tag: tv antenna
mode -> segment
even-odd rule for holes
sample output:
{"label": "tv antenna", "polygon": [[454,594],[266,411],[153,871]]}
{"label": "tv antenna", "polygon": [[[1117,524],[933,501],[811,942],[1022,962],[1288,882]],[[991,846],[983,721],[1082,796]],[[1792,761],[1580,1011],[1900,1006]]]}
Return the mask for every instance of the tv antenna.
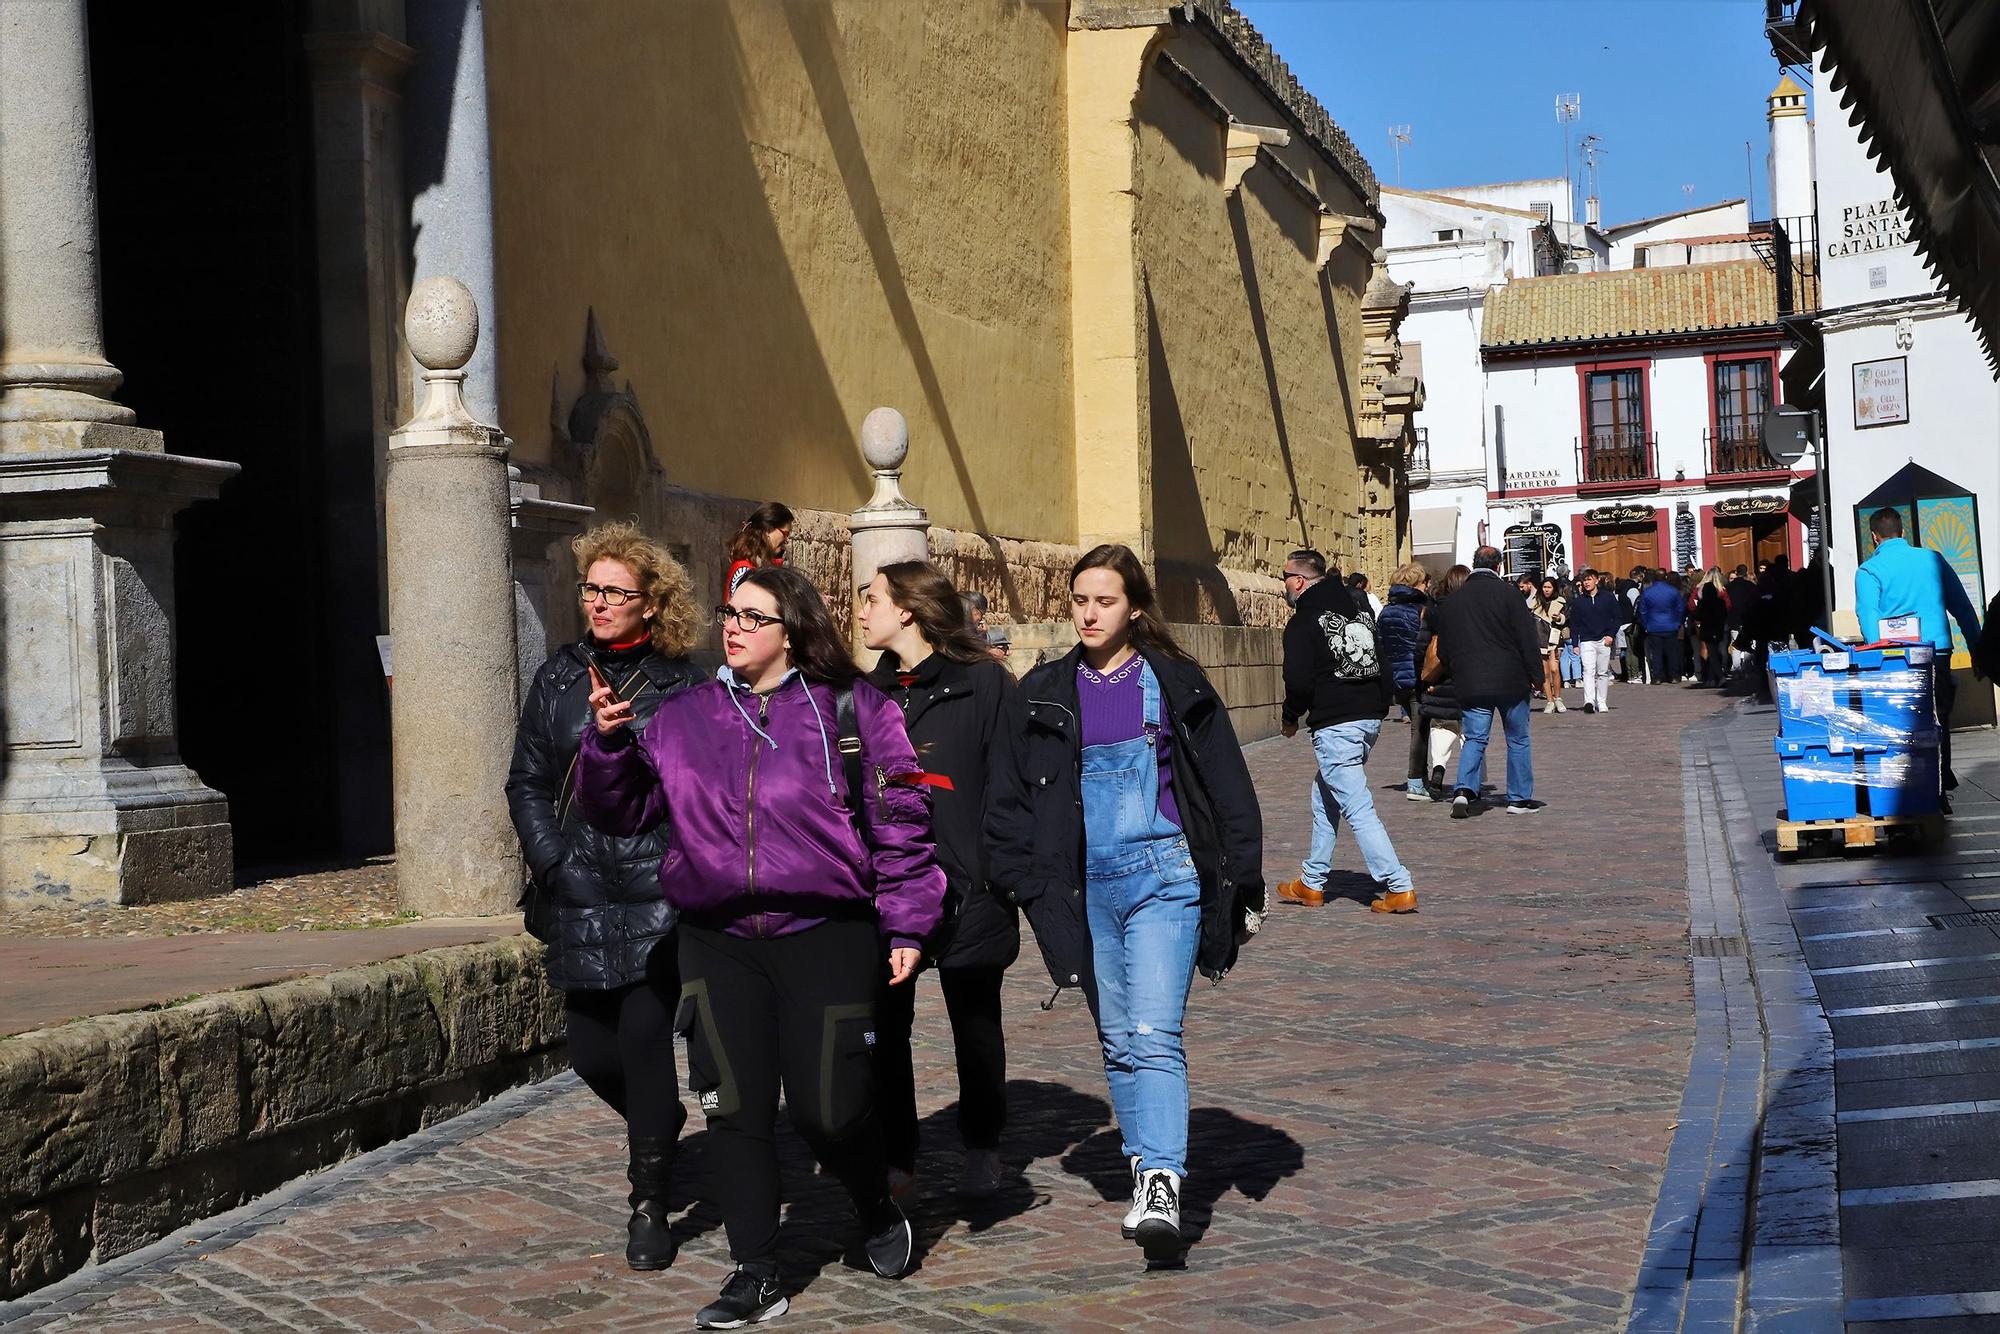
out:
{"label": "tv antenna", "polygon": [[1580,149],[1586,173],[1588,197],[1598,197],[1598,178],[1599,158],[1608,152],[1601,137],[1593,133],[1584,135],[1580,143]]}
{"label": "tv antenna", "polygon": [[1388,128],[1388,133],[1395,156],[1397,187],[1402,185],[1400,158],[1402,148],[1412,143],[1412,128],[1410,124],[1393,125]]}
{"label": "tv antenna", "polygon": [[1555,114],[1563,144],[1565,164],[1565,195],[1566,223],[1575,216],[1568,125],[1580,119],[1580,94],[1564,93],[1555,97]]}

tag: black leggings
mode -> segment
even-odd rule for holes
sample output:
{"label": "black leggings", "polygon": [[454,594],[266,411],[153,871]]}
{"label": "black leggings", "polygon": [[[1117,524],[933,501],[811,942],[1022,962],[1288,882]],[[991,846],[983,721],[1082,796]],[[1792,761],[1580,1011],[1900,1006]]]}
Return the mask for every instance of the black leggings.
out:
{"label": "black leggings", "polygon": [[736,1264],[775,1265],[780,1204],[775,1125],[781,1083],[792,1123],[829,1173],[842,1182],[865,1221],[887,1200],[886,1171],[872,1075],[876,995],[886,973],[887,950],[873,920],[829,920],[793,935],[748,939],[682,924],[680,958],[685,987],[675,1026],[688,1036],[689,1084],[707,1117],[714,1190]]}
{"label": "black leggings", "polygon": [[649,955],[647,979],[639,983],[604,991],[575,991],[564,996],[571,1065],[596,1095],[625,1118],[631,1139],[664,1139],[670,1152],[687,1119],[677,1088],[672,1019],[680,985],[675,943],[670,939],[659,942]]}
{"label": "black leggings", "polygon": [[[952,1029],[959,1087],[957,1126],[963,1145],[972,1151],[997,1149],[1006,1118],[1006,1068],[1001,997],[1004,968],[941,968],[936,971]],[[918,976],[895,986],[883,986],[878,1003],[878,1037],[875,1075],[888,1164],[913,1173],[919,1146],[918,1122],[911,1036]]]}

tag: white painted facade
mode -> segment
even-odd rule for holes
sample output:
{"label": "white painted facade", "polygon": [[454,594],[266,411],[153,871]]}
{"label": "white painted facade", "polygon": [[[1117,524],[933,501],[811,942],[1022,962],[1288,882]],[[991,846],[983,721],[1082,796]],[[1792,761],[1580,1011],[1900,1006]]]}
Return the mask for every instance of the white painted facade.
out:
{"label": "white painted facade", "polygon": [[[1738,235],[1748,232],[1750,225],[1749,209],[1745,200],[1735,199],[1654,217],[1617,224],[1603,229],[1609,245],[1609,264],[1613,270],[1634,268],[1638,251],[1657,242],[1723,235]],[[1727,258],[1732,256],[1715,255],[1709,258]]]}
{"label": "white painted facade", "polygon": [[[1818,250],[1822,271],[1822,312],[1816,321],[1823,338],[1836,607],[1851,612],[1857,552],[1856,505],[1911,461],[1964,487],[1976,499],[1982,588],[1967,588],[1982,611],[2000,580],[2000,388],[1983,358],[1972,326],[1928,274],[1910,239],[1906,217],[1894,206],[1892,177],[1871,160],[1823,71],[1814,75],[1815,104],[1833,116],[1812,133],[1818,204]],[[1886,358],[1902,358],[1906,369],[1908,423],[1857,426],[1855,365]]]}

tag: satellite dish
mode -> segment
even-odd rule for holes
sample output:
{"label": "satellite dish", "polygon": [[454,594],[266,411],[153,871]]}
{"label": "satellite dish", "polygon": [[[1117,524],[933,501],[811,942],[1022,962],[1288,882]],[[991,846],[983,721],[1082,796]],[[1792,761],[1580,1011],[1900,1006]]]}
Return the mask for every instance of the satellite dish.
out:
{"label": "satellite dish", "polygon": [[1812,448],[1811,427],[1812,414],[1809,410],[1778,405],[1769,410],[1763,420],[1761,430],[1763,447],[1773,460],[1788,466],[1795,464]]}

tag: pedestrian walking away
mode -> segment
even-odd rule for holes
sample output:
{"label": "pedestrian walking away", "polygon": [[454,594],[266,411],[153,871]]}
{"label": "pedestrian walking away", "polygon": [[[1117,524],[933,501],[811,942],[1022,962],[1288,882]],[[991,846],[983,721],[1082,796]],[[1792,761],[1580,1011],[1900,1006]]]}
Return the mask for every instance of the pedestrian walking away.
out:
{"label": "pedestrian walking away", "polygon": [[[1429,770],[1427,755],[1430,728],[1421,711],[1419,677],[1426,633],[1425,620],[1431,604],[1428,570],[1414,562],[1398,568],[1393,575],[1387,604],[1377,619],[1384,660],[1397,703],[1401,706],[1410,726],[1405,794],[1412,800],[1429,800],[1431,796],[1426,780]],[[1289,599],[1292,579],[1286,579]]]}
{"label": "pedestrian walking away", "polygon": [[1061,659],[1036,667],[1024,680],[1009,737],[1014,751],[1008,784],[994,796],[988,825],[992,875],[1025,909],[1056,985],[1081,985],[1098,1028],[1106,1078],[1133,1181],[1132,1202],[1120,1225],[1154,1263],[1172,1262],[1185,1252],[1179,1208],[1188,1165],[1189,1078],[1182,1030],[1193,972],[1219,978],[1230,971],[1264,909],[1261,817],[1251,779],[1226,708],[1207,679],[1160,621],[1149,578],[1130,548],[1108,544],[1087,552],[1071,571],[1071,614],[1081,643]]}
{"label": "pedestrian walking away", "polygon": [[608,834],[629,835],[670,814],[676,835],[657,872],[664,898],[680,911],[682,991],[675,1027],[686,1038],[690,1086],[707,1118],[714,1191],[736,1267],[716,1301],[697,1314],[700,1328],[730,1328],[778,1315],[787,1304],[776,1263],[781,1188],[774,1132],[781,1085],[792,1123],[854,1207],[867,1263],[882,1277],[899,1277],[912,1262],[912,1225],[891,1196],[873,1086],[874,1009],[886,968],[890,985],[909,985],[925,942],[940,922],[946,880],[933,854],[927,790],[897,707],[860,676],[817,591],[804,574],[769,566],[749,572],[721,609],[725,663],[716,678],[665,700],[642,735],[633,732],[631,705],[593,674],[595,726],[585,730],[577,767],[576,800],[591,823]]}
{"label": "pedestrian walking away", "polygon": [[1290,739],[1305,720],[1317,763],[1310,794],[1313,840],[1299,877],[1277,887],[1280,900],[1308,906],[1322,906],[1344,817],[1376,888],[1374,912],[1413,913],[1418,903],[1411,874],[1399,859],[1374,804],[1364,763],[1379,738],[1390,695],[1391,669],[1384,660],[1376,623],[1366,603],[1329,571],[1316,550],[1293,551],[1284,568],[1286,594],[1295,609],[1284,633],[1282,734]]}
{"label": "pedestrian walking away", "polygon": [[1958,785],[1952,769],[1950,720],[1957,692],[1951,669],[1953,649],[1951,622],[1956,621],[1970,650],[1981,642],[1978,615],[1955,570],[1937,550],[1912,546],[1904,537],[1903,517],[1897,509],[1884,507],[1873,512],[1868,526],[1876,541],[1875,553],[1855,571],[1856,612],[1863,641],[1896,640],[1932,645],[1933,703],[1939,730],[1942,783],[1947,792]]}
{"label": "pedestrian walking away", "polygon": [[1462,745],[1452,817],[1465,819],[1476,812],[1482,799],[1485,752],[1496,718],[1506,739],[1506,800],[1508,813],[1527,814],[1541,810],[1546,804],[1535,799],[1530,735],[1530,698],[1542,674],[1541,634],[1526,601],[1499,578],[1501,551],[1489,545],[1478,547],[1470,577],[1436,611],[1441,666],[1452,675],[1462,712]]}
{"label": "pedestrian walking away", "polygon": [[784,565],[794,521],[793,512],[781,502],[771,501],[759,506],[744,519],[730,541],[726,554],[727,565],[723,583],[725,597],[732,595],[751,570]]}
{"label": "pedestrian walking away", "polygon": [[[900,562],[881,568],[862,593],[859,621],[866,646],[882,654],[868,679],[901,709],[910,741],[929,776],[935,853],[946,877],[946,910],[938,931],[926,942],[924,967],[934,966],[951,1026],[959,1087],[957,1126],[965,1154],[957,1193],[969,1202],[991,1199],[1006,1179],[998,1151],[1006,1119],[1006,1071],[1001,994],[1004,972],[1020,953],[1018,909],[989,884],[984,826],[994,768],[1004,784],[1010,755],[1002,734],[1018,688],[966,616],[966,603],[939,570],[922,562]],[[902,1198],[914,1189],[919,1147],[917,1098],[910,1041],[917,989],[916,979],[879,991],[876,1076],[892,1193]]]}
{"label": "pedestrian walking away", "polygon": [[581,739],[592,719],[590,673],[592,666],[630,706],[633,727],[643,729],[660,703],[700,679],[686,656],[696,637],[697,620],[688,574],[665,550],[628,522],[593,528],[573,541],[588,629],[582,640],[558,649],[537,672],[522,709],[506,793],[531,878],[522,898],[525,929],[546,946],[544,967],[550,985],[563,994],[570,1061],[590,1089],[626,1121],[630,1193],[626,1259],[634,1270],[665,1269],[674,1259],[667,1204],[675,1151],[686,1117],[678,1092],[672,1022],[679,986],[674,907],[659,894],[658,869],[671,837],[666,818],[621,837],[598,832],[578,812],[571,787]]}
{"label": "pedestrian walking away", "polygon": [[1614,646],[1625,615],[1625,609],[1598,571],[1586,568],[1580,577],[1578,590],[1569,603],[1569,619],[1583,662],[1583,712],[1590,714],[1601,713],[1609,709],[1608,692]]}
{"label": "pedestrian walking away", "polygon": [[1702,684],[1719,686],[1724,683],[1728,670],[1726,643],[1729,632],[1729,601],[1723,574],[1719,567],[1711,567],[1702,578],[1692,601],[1691,619],[1699,652],[1699,678]]}
{"label": "pedestrian walking away", "polygon": [[1638,607],[1640,624],[1645,636],[1645,649],[1649,684],[1657,685],[1676,682],[1681,678],[1680,637],[1687,612],[1684,594],[1677,586],[1677,577],[1671,571],[1662,570],[1647,583],[1640,595]]}
{"label": "pedestrian walking away", "polygon": [[1462,709],[1457,699],[1455,685],[1440,656],[1436,636],[1437,615],[1446,598],[1461,589],[1472,571],[1465,565],[1454,565],[1444,575],[1435,604],[1427,609],[1422,628],[1422,646],[1419,653],[1419,701],[1427,732],[1428,792],[1433,801],[1449,801],[1454,794],[1452,779],[1456,772],[1456,752],[1462,727]]}

